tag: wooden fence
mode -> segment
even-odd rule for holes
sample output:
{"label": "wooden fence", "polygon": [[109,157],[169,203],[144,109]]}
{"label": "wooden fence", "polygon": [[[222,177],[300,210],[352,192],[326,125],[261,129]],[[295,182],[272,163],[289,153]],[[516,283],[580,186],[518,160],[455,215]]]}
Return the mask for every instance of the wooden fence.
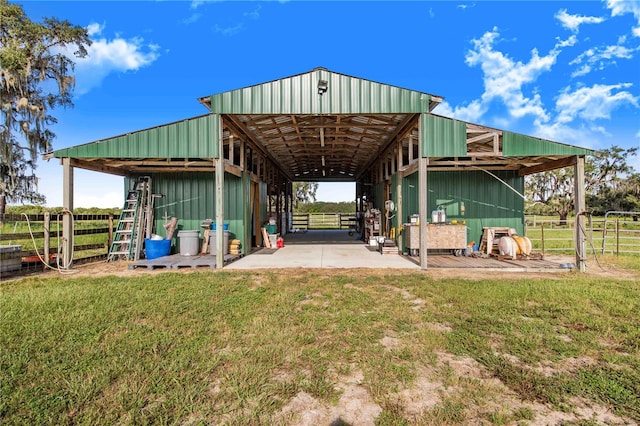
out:
{"label": "wooden fence", "polygon": [[[22,261],[21,271],[41,270],[45,267],[40,259],[47,261],[53,266],[57,265],[59,256],[62,263],[61,252],[64,242],[62,236],[62,228],[63,214],[8,214],[0,215],[0,245],[17,245],[21,247],[20,254]],[[73,263],[79,263],[102,259],[106,259],[117,221],[113,214],[104,215],[72,215],[73,229]]]}
{"label": "wooden fence", "polygon": [[309,230],[334,230],[355,229],[356,225],[356,218],[354,213],[313,213],[303,214],[297,213],[292,215],[292,226],[294,229]]}
{"label": "wooden fence", "polygon": [[[640,255],[640,222],[635,221],[633,217],[619,217],[606,219],[602,217],[592,218],[585,219],[585,232],[587,239],[587,253],[595,252],[599,254],[632,255]],[[567,254],[574,252],[574,232],[575,219],[569,219],[563,224],[556,219],[534,217],[527,217],[525,230],[525,234],[532,242],[533,248],[544,253]]]}

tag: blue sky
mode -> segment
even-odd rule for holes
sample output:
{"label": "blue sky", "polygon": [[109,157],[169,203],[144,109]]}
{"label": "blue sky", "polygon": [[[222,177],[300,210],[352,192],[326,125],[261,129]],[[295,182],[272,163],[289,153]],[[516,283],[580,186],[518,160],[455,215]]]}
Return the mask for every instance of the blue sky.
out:
{"label": "blue sky", "polygon": [[[77,62],[74,109],[53,111],[59,121],[52,130],[57,134],[54,150],[207,113],[197,98],[321,68],[362,78],[442,96],[446,99],[434,112],[463,120],[600,150],[616,145],[626,148],[640,145],[640,1],[473,1],[415,1],[403,2],[371,1],[260,1],[193,1],[16,1],[33,21],[53,16],[88,28],[93,41],[88,58]],[[121,178],[76,169],[75,207],[121,207],[124,198]],[[46,195],[49,207],[62,205],[62,169],[56,160],[40,163],[37,173],[40,177],[39,190]],[[321,184],[317,197],[324,201],[352,200],[353,186]],[[630,163],[640,172],[640,158],[631,158]]]}

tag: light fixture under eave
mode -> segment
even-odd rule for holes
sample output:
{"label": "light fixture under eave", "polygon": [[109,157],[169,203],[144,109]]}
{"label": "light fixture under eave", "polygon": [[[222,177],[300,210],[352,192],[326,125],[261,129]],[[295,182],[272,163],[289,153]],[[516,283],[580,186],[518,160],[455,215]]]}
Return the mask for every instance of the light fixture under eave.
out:
{"label": "light fixture under eave", "polygon": [[328,87],[328,82],[325,80],[320,80],[319,79],[317,87],[319,96],[320,95],[322,95],[327,91]]}

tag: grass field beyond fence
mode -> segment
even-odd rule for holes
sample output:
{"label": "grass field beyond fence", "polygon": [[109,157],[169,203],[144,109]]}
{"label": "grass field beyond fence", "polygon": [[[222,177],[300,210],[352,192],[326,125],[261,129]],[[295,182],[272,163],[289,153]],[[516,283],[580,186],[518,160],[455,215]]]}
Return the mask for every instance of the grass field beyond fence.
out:
{"label": "grass field beyond fence", "polygon": [[0,283],[0,424],[44,424],[290,424],[313,415],[319,424],[347,424],[369,417],[379,425],[438,424],[523,424],[563,419],[569,424],[598,424],[602,411],[628,424],[640,421],[640,285],[637,268],[634,281],[613,273],[603,278],[570,273],[544,278],[430,278],[429,274],[337,271],[272,273],[258,272],[207,272],[143,274],[133,277],[33,278]]}

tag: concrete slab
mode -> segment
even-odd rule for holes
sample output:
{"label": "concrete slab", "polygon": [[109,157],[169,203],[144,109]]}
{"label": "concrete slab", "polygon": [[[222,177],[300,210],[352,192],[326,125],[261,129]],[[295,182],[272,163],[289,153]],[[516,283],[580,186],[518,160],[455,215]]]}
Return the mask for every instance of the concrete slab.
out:
{"label": "concrete slab", "polygon": [[283,268],[383,268],[420,269],[418,264],[412,259],[406,256],[396,255],[383,255],[379,252],[372,249],[362,243],[358,244],[334,244],[330,243],[316,244],[293,244],[287,245],[285,242],[285,247],[276,250],[269,254],[261,255],[257,252],[236,261],[226,266],[225,269],[260,269]]}
{"label": "concrete slab", "polygon": [[[285,247],[280,249],[270,249],[262,248],[244,257],[226,265],[224,269],[269,269],[292,268],[383,268],[420,270],[418,257],[412,257],[399,254],[381,254],[376,247],[372,247],[358,239],[358,235],[349,235],[347,231],[321,231],[315,230],[302,233],[285,234]],[[483,271],[494,270],[520,272],[552,272],[560,270],[560,262],[556,259],[534,261],[530,260],[514,261],[500,261],[494,258],[480,258],[457,256],[446,254],[429,254],[427,258],[428,269],[454,269]]]}

